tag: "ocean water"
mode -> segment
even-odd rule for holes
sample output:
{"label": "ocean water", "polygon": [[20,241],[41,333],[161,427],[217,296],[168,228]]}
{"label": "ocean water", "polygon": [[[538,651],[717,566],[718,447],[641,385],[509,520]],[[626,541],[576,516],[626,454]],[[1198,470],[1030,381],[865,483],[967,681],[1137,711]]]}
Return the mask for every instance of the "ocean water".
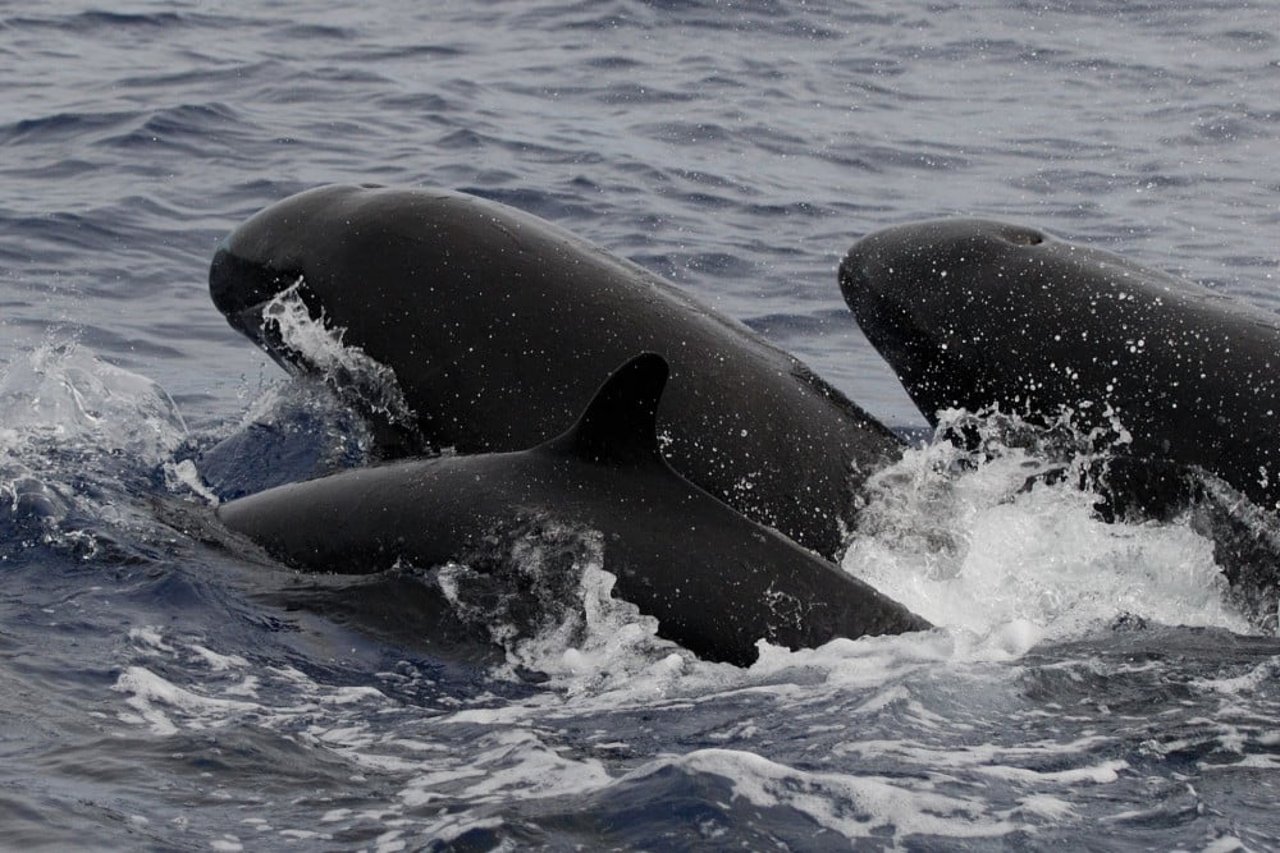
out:
{"label": "ocean water", "polygon": [[418,642],[430,629],[404,577],[351,583],[293,577],[262,559],[222,549],[206,526],[210,499],[363,459],[361,427],[319,388],[290,379],[226,324],[207,298],[206,271],[217,240],[251,213],[295,191],[336,181],[453,187],[527,209],[652,269],[782,345],[889,424],[919,436],[923,421],[853,323],[839,296],[834,268],[853,240],[883,225],[957,213],[1030,223],[1280,310],[1280,16],[1267,2],[646,2],[576,3],[173,4],[0,6],[0,724],[0,846],[27,849],[923,849],[1114,849],[1263,850],[1280,848],[1280,642],[1255,628],[1222,583],[1208,543],[1186,521],[1106,526],[1091,515],[1091,497],[1064,487],[1018,491],[1037,455],[1017,446],[974,461],[929,441],[877,478],[869,510],[842,564],[940,625],[928,634],[835,642],[799,653],[768,647],[750,670],[705,663],[655,636],[653,623],[609,595],[608,567],[584,551],[581,583],[561,625],[512,638],[491,655],[438,655]]}

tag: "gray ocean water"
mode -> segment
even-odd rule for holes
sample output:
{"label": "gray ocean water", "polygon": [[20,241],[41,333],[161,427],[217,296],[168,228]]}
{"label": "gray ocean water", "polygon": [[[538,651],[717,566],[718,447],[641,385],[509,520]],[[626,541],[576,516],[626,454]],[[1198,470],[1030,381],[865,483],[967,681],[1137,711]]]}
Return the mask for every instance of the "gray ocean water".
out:
{"label": "gray ocean water", "polygon": [[[653,624],[608,595],[607,565],[585,566],[579,630],[525,638],[494,661],[443,661],[417,651],[403,589],[310,590],[313,607],[263,592],[256,579],[269,568],[216,548],[172,518],[175,504],[198,517],[212,478],[245,486],[304,474],[335,453],[359,460],[358,426],[318,389],[289,379],[226,323],[209,302],[205,275],[216,243],[245,217],[292,192],[335,181],[452,187],[531,211],[650,268],[767,336],[896,428],[924,422],[855,326],[836,288],[835,264],[856,238],[885,225],[958,213],[1014,220],[1118,253],[1280,310],[1280,13],[1272,2],[605,2],[569,3],[138,3],[111,9],[73,2],[0,6],[0,847],[19,849],[1043,849],[1280,849],[1280,643],[1253,630],[1222,585],[1209,544],[1183,523],[1104,526],[1069,488],[1018,494],[1023,450],[959,470],[947,446],[920,447],[883,480],[879,506],[843,564],[942,626],[931,633],[766,652],[751,670],[708,664],[655,637]],[[202,469],[205,450],[244,436],[249,449],[269,441],[278,471],[263,472],[256,456]]]}

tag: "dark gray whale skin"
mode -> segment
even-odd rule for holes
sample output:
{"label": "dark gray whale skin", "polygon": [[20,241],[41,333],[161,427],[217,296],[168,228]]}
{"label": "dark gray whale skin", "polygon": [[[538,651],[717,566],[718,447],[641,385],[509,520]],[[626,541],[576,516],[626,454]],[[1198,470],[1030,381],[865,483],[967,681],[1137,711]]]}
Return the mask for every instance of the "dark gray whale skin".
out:
{"label": "dark gray whale skin", "polygon": [[1271,313],[1108,252],[1064,242],[1032,228],[979,219],[949,219],[887,228],[855,243],[838,270],[841,290],[861,329],[894,370],[923,415],[936,425],[938,410],[953,406],[975,411],[990,405],[1036,419],[1052,416],[1069,406],[1081,426],[1103,425],[1109,406],[1132,437],[1129,452],[1135,457],[1168,461],[1209,471],[1269,511],[1280,505],[1280,460],[1276,428],[1280,407],[1280,318]]}
{"label": "dark gray whale skin", "polygon": [[867,476],[900,457],[900,439],[799,362],[743,326],[714,312],[648,271],[619,259],[534,216],[476,197],[440,190],[328,186],[287,198],[250,218],[223,241],[210,271],[210,295],[229,321],[289,369],[324,372],[286,344],[262,312],[272,299],[294,284],[310,313],[393,372],[415,417],[409,425],[382,424],[382,450],[386,459],[419,453],[427,446],[452,447],[467,454],[523,450],[566,430],[613,367],[641,350],[659,353],[669,362],[674,380],[658,414],[668,460],[687,478],[753,519],[828,557],[837,555],[855,508],[855,493]]}
{"label": "dark gray whale skin", "polygon": [[925,629],[929,624],[859,580],[770,529],[755,523],[677,474],[662,458],[654,417],[669,371],[661,356],[644,353],[623,366],[607,381],[575,426],[560,437],[526,451],[396,462],[275,488],[222,505],[215,513],[221,522],[295,568],[348,574],[378,572],[405,561],[422,569],[468,559],[505,535],[519,536],[529,519],[598,532],[602,543],[604,568],[617,576],[616,594],[659,620],[658,633],[708,660],[750,665],[758,656],[756,641],[762,638],[793,649],[819,645],[833,639]]}

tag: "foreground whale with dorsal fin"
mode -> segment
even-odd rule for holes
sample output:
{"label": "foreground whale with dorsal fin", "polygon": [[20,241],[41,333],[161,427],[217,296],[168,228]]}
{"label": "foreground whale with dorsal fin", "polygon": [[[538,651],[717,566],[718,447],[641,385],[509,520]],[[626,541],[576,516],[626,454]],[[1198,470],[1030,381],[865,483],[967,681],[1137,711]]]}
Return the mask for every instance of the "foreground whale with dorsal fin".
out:
{"label": "foreground whale with dorsal fin", "polygon": [[[452,447],[465,454],[525,450],[567,430],[612,368],[639,351],[659,352],[669,361],[674,381],[657,415],[668,459],[684,476],[733,507],[829,558],[837,555],[856,508],[855,494],[868,476],[900,457],[902,443],[897,437],[798,361],[750,330],[702,305],[657,276],[535,217],[495,202],[444,190],[327,186],[295,195],[257,213],[221,244],[210,267],[210,296],[228,320],[287,368],[327,376],[378,426],[383,459],[417,455],[432,447]],[[361,389],[352,377],[281,334],[282,299],[291,299],[342,339],[342,346],[392,374]],[[391,402],[383,396],[394,385],[404,396]]]}
{"label": "foreground whale with dorsal fin", "polygon": [[770,529],[753,522],[673,471],[659,447],[656,416],[669,371],[662,357],[648,353],[628,361],[605,382],[571,430],[529,450],[390,463],[272,489],[222,505],[216,513],[223,524],[257,543],[278,559],[299,569],[353,574],[377,572],[404,562],[423,568],[466,561],[506,535],[519,536],[531,519],[574,526],[601,535],[604,568],[616,576],[615,594],[658,620],[658,633],[706,659],[748,666],[756,659],[758,639],[794,649],[817,646],[832,639],[927,629],[928,623],[869,586]]}

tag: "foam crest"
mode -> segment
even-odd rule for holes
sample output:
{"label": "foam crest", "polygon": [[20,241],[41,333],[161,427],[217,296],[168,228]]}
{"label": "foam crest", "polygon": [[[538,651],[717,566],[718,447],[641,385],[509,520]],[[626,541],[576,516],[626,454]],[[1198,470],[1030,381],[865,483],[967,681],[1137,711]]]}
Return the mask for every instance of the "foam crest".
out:
{"label": "foam crest", "polygon": [[704,748],[672,760],[663,760],[632,774],[633,778],[648,775],[670,766],[687,773],[722,777],[731,781],[733,798],[740,798],[758,809],[788,808],[808,817],[818,825],[850,839],[926,834],[957,838],[999,837],[1015,830],[1015,824],[984,813],[983,805],[932,791],[908,781],[874,776],[800,770],[749,752]]}
{"label": "foam crest", "polygon": [[[983,420],[952,412],[929,445],[908,450],[900,462],[873,477],[868,501],[843,562],[844,568],[937,624],[986,635],[1021,624],[1030,637],[1057,638],[1076,636],[1121,617],[1135,616],[1170,625],[1216,626],[1249,633],[1250,622],[1233,607],[1211,541],[1194,531],[1187,517],[1139,524],[1108,524],[1096,516],[1097,494],[1076,487],[1081,467],[1102,456],[1112,438],[1099,442],[1099,433],[1080,435],[1060,424],[1043,431],[1006,417]],[[945,437],[968,431],[974,450],[960,450]],[[1116,423],[1109,429],[1123,442],[1124,428]],[[1013,636],[1010,648],[1030,647]],[[1051,476],[1059,468],[1066,476]]]}
{"label": "foam crest", "polygon": [[[132,663],[124,667],[114,686],[126,706],[115,714],[118,722],[130,728],[143,728],[155,737],[170,738],[192,733],[248,726],[265,731],[346,764],[353,776],[377,775],[393,786],[384,799],[359,810],[335,809],[320,822],[329,829],[416,815],[414,833],[450,835],[474,825],[474,815],[451,815],[445,807],[435,820],[420,817],[434,803],[504,804],[516,800],[565,797],[592,792],[610,784],[612,776],[597,757],[566,755],[538,726],[511,724],[496,707],[493,716],[485,712],[494,697],[483,693],[469,709],[465,700],[450,697],[437,709],[406,706],[392,696],[393,682],[384,690],[369,686],[334,686],[289,666],[260,666],[238,655],[217,653],[200,637],[169,634],[162,628],[148,627],[130,632]],[[198,678],[183,686],[160,673],[176,668]],[[465,737],[467,749],[446,748],[443,744],[456,737]]]}

